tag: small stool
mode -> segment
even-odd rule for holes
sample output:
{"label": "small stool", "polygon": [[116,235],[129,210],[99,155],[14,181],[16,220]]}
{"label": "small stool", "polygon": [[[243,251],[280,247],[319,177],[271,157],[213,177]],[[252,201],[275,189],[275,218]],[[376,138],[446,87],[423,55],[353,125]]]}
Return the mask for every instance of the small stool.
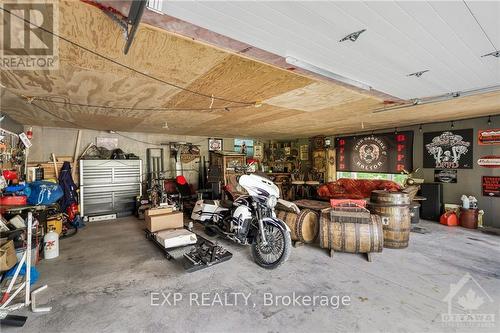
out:
{"label": "small stool", "polygon": [[320,183],[319,181],[309,180],[310,181],[305,181],[306,188],[307,198],[312,198],[311,191],[312,188],[314,191],[319,187]]}
{"label": "small stool", "polygon": [[301,193],[301,197],[304,197],[305,191],[304,184],[305,186],[305,181],[301,180],[293,180],[291,183],[293,198],[292,200],[296,200],[298,192],[300,191]]}

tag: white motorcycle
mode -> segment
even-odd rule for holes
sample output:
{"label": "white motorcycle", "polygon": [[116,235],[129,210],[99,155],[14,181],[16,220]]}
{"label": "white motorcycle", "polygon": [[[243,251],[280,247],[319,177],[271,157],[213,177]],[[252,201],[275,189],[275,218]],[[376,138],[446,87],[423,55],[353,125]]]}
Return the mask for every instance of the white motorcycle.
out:
{"label": "white motorcycle", "polygon": [[192,212],[191,218],[205,225],[205,232],[210,236],[218,234],[240,244],[252,246],[252,254],[255,261],[259,266],[269,269],[274,269],[287,260],[291,249],[291,239],[289,227],[281,220],[277,218],[274,209],[278,202],[288,206],[293,204],[279,198],[279,188],[271,181],[263,177],[251,174],[239,176],[239,185],[245,189],[249,195],[240,196],[235,201],[221,200],[198,200]]}

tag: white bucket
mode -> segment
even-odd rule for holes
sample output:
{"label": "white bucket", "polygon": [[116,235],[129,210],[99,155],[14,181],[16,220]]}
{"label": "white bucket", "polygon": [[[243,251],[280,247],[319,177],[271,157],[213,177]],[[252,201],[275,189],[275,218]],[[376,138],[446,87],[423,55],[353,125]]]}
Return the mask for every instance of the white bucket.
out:
{"label": "white bucket", "polygon": [[59,237],[57,233],[55,231],[51,230],[44,237],[44,258],[46,259],[50,259],[57,258],[59,255]]}

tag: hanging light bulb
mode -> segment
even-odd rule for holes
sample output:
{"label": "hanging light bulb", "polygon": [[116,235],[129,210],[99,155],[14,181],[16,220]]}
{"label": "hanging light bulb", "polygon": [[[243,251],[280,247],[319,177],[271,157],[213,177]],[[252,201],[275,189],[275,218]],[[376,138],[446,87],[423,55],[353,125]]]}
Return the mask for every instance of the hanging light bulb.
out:
{"label": "hanging light bulb", "polygon": [[420,124],[419,127],[419,132],[422,133],[423,129],[422,124]]}
{"label": "hanging light bulb", "polygon": [[394,133],[394,134],[398,134],[398,131],[396,126]]}
{"label": "hanging light bulb", "polygon": [[455,128],[454,127],[454,123],[452,120],[451,125],[451,129]]}
{"label": "hanging light bulb", "polygon": [[488,116],[488,120],[487,123],[489,127],[491,124],[491,116]]}

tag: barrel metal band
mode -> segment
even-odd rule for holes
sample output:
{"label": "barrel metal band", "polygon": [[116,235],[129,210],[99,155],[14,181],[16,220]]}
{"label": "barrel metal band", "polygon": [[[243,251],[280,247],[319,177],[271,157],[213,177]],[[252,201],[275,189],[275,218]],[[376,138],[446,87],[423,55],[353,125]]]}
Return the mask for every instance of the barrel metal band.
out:
{"label": "barrel metal band", "polygon": [[372,221],[369,226],[370,234],[370,252],[374,252],[375,240],[374,229],[374,225],[373,221]]}
{"label": "barrel metal band", "polygon": [[355,248],[355,252],[358,253],[360,249],[360,236],[361,238],[360,232],[360,228],[359,223],[355,223],[355,239],[356,243]]}

